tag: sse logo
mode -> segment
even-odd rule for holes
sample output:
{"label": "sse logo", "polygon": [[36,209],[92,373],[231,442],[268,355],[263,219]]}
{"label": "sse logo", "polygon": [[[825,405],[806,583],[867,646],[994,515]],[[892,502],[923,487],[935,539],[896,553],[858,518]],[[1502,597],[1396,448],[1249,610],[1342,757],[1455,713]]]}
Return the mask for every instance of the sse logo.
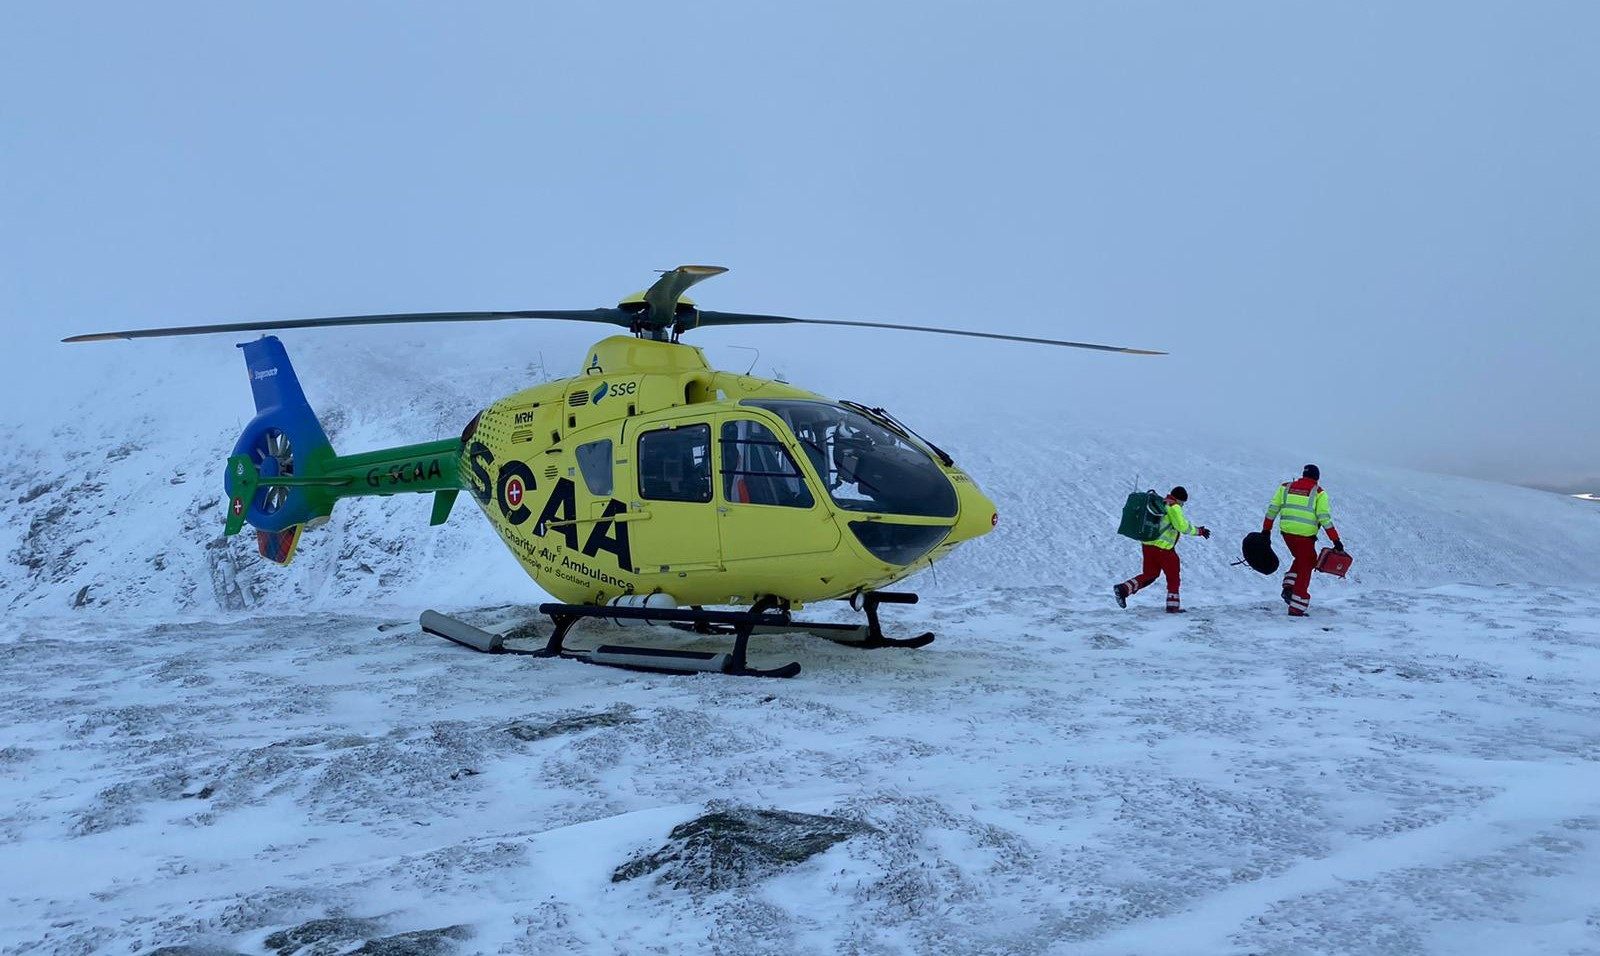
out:
{"label": "sse logo", "polygon": [[624,396],[636,394],[638,386],[637,382],[628,381],[614,384],[602,382],[594,391],[591,396],[591,404],[597,404],[607,396]]}

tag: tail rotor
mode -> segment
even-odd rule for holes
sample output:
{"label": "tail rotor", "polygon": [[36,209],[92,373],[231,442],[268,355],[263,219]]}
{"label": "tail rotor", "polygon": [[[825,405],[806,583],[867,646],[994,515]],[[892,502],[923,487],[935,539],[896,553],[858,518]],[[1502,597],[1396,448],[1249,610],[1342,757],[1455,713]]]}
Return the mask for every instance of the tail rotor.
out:
{"label": "tail rotor", "polygon": [[[268,429],[263,435],[263,440],[258,449],[252,455],[261,474],[268,477],[291,476],[295,475],[292,442],[287,434],[277,429]],[[259,506],[264,514],[271,515],[280,511],[289,499],[290,488],[282,485],[268,485]]]}

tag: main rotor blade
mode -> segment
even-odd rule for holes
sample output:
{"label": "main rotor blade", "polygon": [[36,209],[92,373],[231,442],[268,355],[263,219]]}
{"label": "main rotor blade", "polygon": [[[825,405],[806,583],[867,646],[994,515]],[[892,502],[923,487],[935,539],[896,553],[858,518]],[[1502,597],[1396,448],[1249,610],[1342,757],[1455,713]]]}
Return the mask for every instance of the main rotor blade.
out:
{"label": "main rotor blade", "polygon": [[699,265],[684,265],[663,273],[642,296],[648,308],[651,323],[658,327],[665,328],[673,323],[679,298],[693,285],[703,280],[727,272],[726,267]]}
{"label": "main rotor blade", "polygon": [[1137,355],[1164,355],[1169,353],[1159,351],[1008,334],[979,332],[946,328],[858,321],[807,319],[783,316],[707,311],[698,311],[698,326],[753,324],[777,324],[792,323],[914,331],[1058,346]]}
{"label": "main rotor blade", "polygon": [[598,322],[631,327],[634,318],[624,310],[613,308],[584,310],[541,310],[474,312],[409,313],[278,320],[105,332],[72,336],[61,340],[66,343],[88,342],[236,332],[394,324],[491,321],[519,319],[541,319]]}

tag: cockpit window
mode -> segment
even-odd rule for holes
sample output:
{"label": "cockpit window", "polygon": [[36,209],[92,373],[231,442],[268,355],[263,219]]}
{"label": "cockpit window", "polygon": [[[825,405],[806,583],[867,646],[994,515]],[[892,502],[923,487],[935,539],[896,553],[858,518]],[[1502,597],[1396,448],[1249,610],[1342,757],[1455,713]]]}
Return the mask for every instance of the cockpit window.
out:
{"label": "cockpit window", "polygon": [[746,400],[743,404],[772,411],[784,420],[839,507],[854,511],[935,517],[954,517],[957,513],[957,497],[951,482],[924,449],[857,412],[826,402],[795,400]]}
{"label": "cockpit window", "polygon": [[730,503],[737,503],[809,508],[814,505],[814,499],[804,480],[801,471],[777,436],[764,423],[749,419],[724,421],[721,430],[721,470],[724,499]]}
{"label": "cockpit window", "polygon": [[576,459],[588,490],[594,496],[609,497],[613,490],[613,446],[610,438],[579,445],[575,450]]}
{"label": "cockpit window", "polygon": [[638,438],[638,467],[640,494],[642,498],[666,501],[709,502],[712,498],[710,450],[710,425],[698,424],[645,432]]}

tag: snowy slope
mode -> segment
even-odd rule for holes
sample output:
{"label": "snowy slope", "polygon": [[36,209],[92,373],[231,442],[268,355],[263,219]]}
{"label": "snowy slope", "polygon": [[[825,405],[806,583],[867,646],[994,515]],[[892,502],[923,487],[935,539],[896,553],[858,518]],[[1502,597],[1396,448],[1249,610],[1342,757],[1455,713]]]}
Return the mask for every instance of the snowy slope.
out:
{"label": "snowy slope", "polygon": [[[927,390],[914,375],[861,390],[848,363],[786,369],[816,389],[888,405],[951,451],[999,503],[1000,527],[915,582],[926,601],[887,613],[894,631],[936,630],[940,638],[923,650],[862,652],[795,636],[760,641],[754,664],[804,663],[796,681],[636,675],[569,662],[481,656],[417,632],[419,607],[458,608],[487,626],[526,623],[539,596],[470,506],[431,532],[424,498],[345,502],[287,571],[259,562],[245,540],[221,544],[217,467],[251,409],[236,352],[185,342],[165,350],[72,356],[60,392],[5,425],[15,466],[3,479],[0,678],[0,953],[508,952],[513,953],[1600,953],[1600,600],[1588,562],[1600,523],[1593,504],[1528,489],[1320,460],[1357,568],[1350,581],[1318,580],[1312,620],[1286,620],[1273,581],[1227,565],[1275,486],[1312,454],[1219,440],[1170,422],[1113,430],[1103,408],[1018,412],[1000,391]],[[372,350],[336,334],[289,344],[310,396],[345,452],[456,433],[484,397],[564,369],[583,339],[506,359],[499,339],[469,336]],[[670,849],[674,827],[726,806],[836,816],[856,833],[801,862],[750,870],[698,856],[678,871],[617,880],[631,863]],[[1135,569],[1137,547],[1111,533],[1133,475],[1192,490],[1191,513],[1219,538],[1184,542],[1189,615],[1172,619],[1143,594],[1127,612],[1112,607],[1106,587]],[[588,626],[574,644],[617,639],[616,631]],[[736,879],[695,882],[719,864]]]}
{"label": "snowy slope", "polygon": [[[1419,593],[1370,589],[1329,600],[1309,622],[1260,604],[1209,608],[1175,619],[1148,606],[1122,612],[1059,587],[997,589],[895,611],[900,627],[937,627],[939,640],[918,652],[859,651],[796,637],[761,642],[759,664],[801,659],[807,670],[795,681],[638,675],[575,663],[481,656],[417,632],[409,619],[314,615],[116,629],[86,614],[0,642],[0,685],[7,702],[0,775],[0,952],[129,953],[185,944],[191,953],[265,953],[274,935],[334,918],[362,937],[464,927],[466,953],[840,953],[1557,954],[1600,952],[1600,597],[1573,589],[1454,586]],[[799,864],[716,888],[654,877],[614,882],[613,873],[719,802],[841,817],[873,828]]]}
{"label": "snowy slope", "polygon": [[[3,438],[17,461],[0,482],[0,605],[12,611],[59,612],[109,607],[134,616],[272,609],[416,608],[419,603],[470,605],[538,597],[473,506],[463,500],[445,529],[427,529],[428,500],[406,497],[341,502],[330,525],[307,535],[294,565],[286,571],[257,560],[249,536],[222,541],[220,466],[252,411],[238,353],[222,341],[168,345],[120,343],[70,355],[94,384],[9,427]],[[1308,453],[1301,449],[1250,448],[1188,434],[1182,424],[1142,424],[1125,431],[1068,414],[1014,407],[998,389],[957,396],[929,392],[910,371],[865,394],[855,388],[842,395],[885,403],[954,454],[1000,506],[999,531],[968,546],[916,585],[931,594],[1005,584],[1094,590],[1127,576],[1138,550],[1113,534],[1120,503],[1138,475],[1143,486],[1188,486],[1192,516],[1219,533],[1212,543],[1185,546],[1194,592],[1260,590],[1264,583],[1228,565],[1279,481],[1295,476]],[[1340,527],[1359,559],[1350,586],[1596,580],[1600,569],[1568,566],[1571,553],[1590,548],[1600,529],[1600,512],[1563,496],[1462,479],[1351,465],[1321,459]],[[508,363],[494,338],[479,336],[372,348],[370,339],[333,333],[290,340],[291,354],[338,450],[348,452],[454,435],[485,401],[537,380],[569,374],[586,336],[561,337],[549,350]],[[795,379],[821,389],[833,383],[819,361]]]}

